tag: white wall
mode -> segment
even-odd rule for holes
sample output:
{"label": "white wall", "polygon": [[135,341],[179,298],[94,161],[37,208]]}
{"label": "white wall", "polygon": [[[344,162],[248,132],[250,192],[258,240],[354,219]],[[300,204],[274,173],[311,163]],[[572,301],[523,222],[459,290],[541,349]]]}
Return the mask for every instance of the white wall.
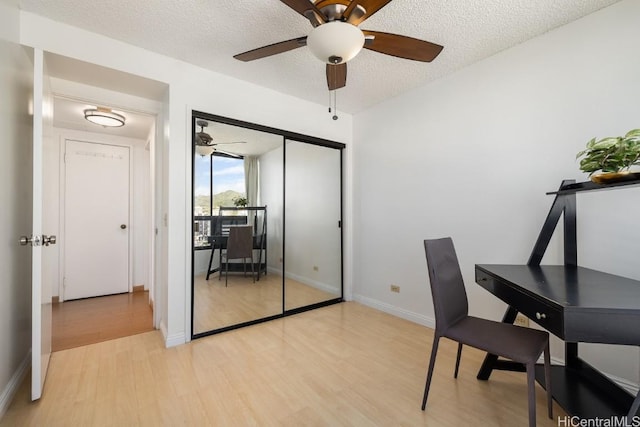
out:
{"label": "white wall", "polygon": [[0,419],[6,410],[29,367],[31,339],[31,250],[29,246],[22,247],[18,245],[19,235],[30,235],[32,227],[32,137],[33,127],[28,105],[32,97],[33,73],[32,52],[18,45],[19,33],[18,1],[0,0],[0,137],[2,152],[0,161],[0,256]]}
{"label": "white wall", "polygon": [[[339,186],[340,172],[340,154],[339,150],[293,141],[287,141],[286,158],[286,173],[284,169],[282,147],[267,152],[260,157],[260,186],[261,202],[268,206],[268,218],[267,265],[269,270],[282,275],[282,255],[286,252],[286,276],[326,291],[336,293],[340,293],[340,252],[335,250],[340,244],[340,230],[336,227],[340,214],[340,190]],[[286,176],[286,204],[283,211],[283,172]],[[286,218],[286,250],[283,246],[283,217]],[[314,271],[312,266],[317,266],[318,270]],[[298,249],[306,248],[303,252]]]}
{"label": "white wall", "polygon": [[283,216],[283,175],[284,171],[283,154],[283,148],[279,147],[261,155],[259,159],[260,179],[260,190],[261,204],[267,205],[267,259],[266,259],[268,271],[282,273],[282,260],[284,255]]}
{"label": "white wall", "polygon": [[[553,198],[544,193],[556,189],[563,178],[587,179],[579,170],[575,155],[591,137],[623,134],[630,129],[640,127],[640,55],[639,1],[626,0],[468,67],[452,75],[381,104],[354,117],[354,215],[356,219],[354,237],[354,299],[425,324],[434,325],[422,240],[452,235],[467,286],[472,314],[499,319],[505,306],[474,283],[474,263],[526,263]],[[633,213],[640,208],[640,188],[578,196],[579,263],[640,280],[640,269],[637,258],[640,229]],[[588,346],[583,353],[603,370],[632,384],[639,381],[639,352],[635,347]],[[561,240],[555,238],[543,263],[561,263]],[[400,295],[388,291],[391,282],[402,286]],[[553,355],[562,358],[556,341]]]}
{"label": "white wall", "polygon": [[167,196],[163,201],[161,246],[166,254],[166,263],[161,265],[163,276],[159,280],[161,300],[155,305],[159,310],[161,326],[167,345],[176,345],[188,341],[190,319],[191,241],[190,230],[191,159],[190,131],[191,108],[197,110],[350,144],[352,135],[351,116],[343,114],[338,121],[333,121],[326,113],[326,106],[311,103],[226,76],[215,73],[99,35],[40,17],[26,12],[21,12],[21,43],[51,52],[163,82],[168,84],[167,107],[164,117],[168,125],[164,129],[163,154],[166,161],[162,168],[164,183],[162,190]]}
{"label": "white wall", "polygon": [[59,296],[61,292],[60,286],[63,273],[62,252],[64,237],[62,233],[64,220],[61,209],[63,202],[61,198],[63,181],[62,162],[61,157],[64,152],[65,140],[70,139],[93,143],[103,143],[130,147],[133,174],[131,178],[132,198],[130,231],[132,235],[130,240],[132,256],[131,255],[130,281],[133,286],[144,285],[147,290],[149,283],[149,231],[148,224],[150,220],[149,195],[150,188],[149,171],[149,151],[145,150],[146,140],[107,135],[100,133],[88,132],[54,127],[52,136],[53,144],[47,144],[43,163],[46,200],[43,207],[50,222],[48,227],[49,233],[58,236],[58,244],[49,247],[52,261],[43,267],[43,277],[49,278],[53,296]]}
{"label": "white wall", "polygon": [[286,276],[308,285],[340,296],[341,265],[340,250],[341,231],[338,225],[341,213],[340,164],[340,150],[294,141],[287,141],[285,147],[285,260]]}

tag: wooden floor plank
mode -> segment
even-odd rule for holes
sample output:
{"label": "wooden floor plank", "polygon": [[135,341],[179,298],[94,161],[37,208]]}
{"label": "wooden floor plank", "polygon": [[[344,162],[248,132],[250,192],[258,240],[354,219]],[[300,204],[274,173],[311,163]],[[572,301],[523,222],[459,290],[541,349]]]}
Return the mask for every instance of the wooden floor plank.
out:
{"label": "wooden floor plank", "polygon": [[52,304],[52,351],[58,351],[123,337],[153,330],[153,313],[149,303],[148,291],[137,292],[76,300]]}
{"label": "wooden floor plank", "polygon": [[[296,426],[305,425],[328,426],[510,426],[527,425],[527,396],[525,375],[521,373],[496,371],[489,381],[477,381],[476,376],[484,354],[465,346],[458,379],[453,378],[456,344],[445,339],[441,340],[427,411],[420,411],[423,388],[433,333],[430,329],[353,302],[347,302],[200,339],[185,345],[165,349],[160,331],[155,331],[53,353],[43,396],[37,403],[29,402],[28,382],[24,383],[2,420],[0,426],[113,426],[118,425]],[[538,426],[557,426],[557,421],[546,418],[545,392],[536,385]],[[565,415],[554,403],[554,415]]]}

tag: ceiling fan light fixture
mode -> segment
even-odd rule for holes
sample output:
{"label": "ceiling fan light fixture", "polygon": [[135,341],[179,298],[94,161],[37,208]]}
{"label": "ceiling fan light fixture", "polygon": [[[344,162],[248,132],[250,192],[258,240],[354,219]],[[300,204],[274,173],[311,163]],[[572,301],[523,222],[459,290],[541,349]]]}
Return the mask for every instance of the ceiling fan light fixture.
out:
{"label": "ceiling fan light fixture", "polygon": [[307,37],[307,45],[314,56],[324,62],[331,64],[337,64],[344,63],[352,59],[360,52],[363,47],[365,40],[363,32],[357,27],[346,22],[338,21],[332,21],[316,27],[315,27]]}
{"label": "ceiling fan light fixture", "polygon": [[207,157],[211,155],[214,151],[214,147],[213,146],[205,145],[195,145],[195,150],[197,154],[203,157]]}

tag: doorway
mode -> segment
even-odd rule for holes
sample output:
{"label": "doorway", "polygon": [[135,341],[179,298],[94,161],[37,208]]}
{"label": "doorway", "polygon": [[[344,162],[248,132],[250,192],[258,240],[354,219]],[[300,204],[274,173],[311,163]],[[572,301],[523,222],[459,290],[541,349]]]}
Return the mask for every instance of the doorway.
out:
{"label": "doorway", "polygon": [[70,300],[130,292],[129,258],[130,254],[130,167],[130,147],[66,139],[64,150],[64,187],[62,192],[64,200],[63,280],[61,299],[65,301]]}
{"label": "doorway", "polygon": [[[54,124],[50,152],[45,155],[44,170],[45,180],[49,188],[47,199],[52,212],[57,212],[57,218],[49,218],[57,227],[58,240],[56,265],[45,265],[46,275],[51,281],[53,300],[52,350],[57,351],[153,330],[153,256],[154,252],[153,163],[156,116],[118,109],[133,123],[147,123],[139,133],[124,136],[84,121],[81,111],[95,104],[89,101],[54,96],[53,104],[55,116],[66,119]],[[67,116],[75,111],[80,111],[75,118]],[[79,120],[77,125],[70,124],[73,119]]]}

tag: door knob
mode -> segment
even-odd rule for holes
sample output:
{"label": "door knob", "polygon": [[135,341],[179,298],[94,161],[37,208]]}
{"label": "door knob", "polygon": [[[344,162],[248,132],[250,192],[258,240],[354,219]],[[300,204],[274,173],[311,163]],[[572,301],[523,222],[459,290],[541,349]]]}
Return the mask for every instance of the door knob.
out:
{"label": "door knob", "polygon": [[49,246],[49,244],[56,244],[56,236],[54,235],[49,236],[43,235],[42,238],[42,242],[45,246]]}
{"label": "door knob", "polygon": [[122,224],[121,223],[120,228],[124,230],[125,229],[127,228],[126,224]]}
{"label": "door knob", "polygon": [[25,246],[29,244],[32,246],[40,246],[41,244],[41,240],[40,236],[36,235],[37,236],[29,236],[31,237],[25,236],[21,236],[19,240],[20,245]]}

